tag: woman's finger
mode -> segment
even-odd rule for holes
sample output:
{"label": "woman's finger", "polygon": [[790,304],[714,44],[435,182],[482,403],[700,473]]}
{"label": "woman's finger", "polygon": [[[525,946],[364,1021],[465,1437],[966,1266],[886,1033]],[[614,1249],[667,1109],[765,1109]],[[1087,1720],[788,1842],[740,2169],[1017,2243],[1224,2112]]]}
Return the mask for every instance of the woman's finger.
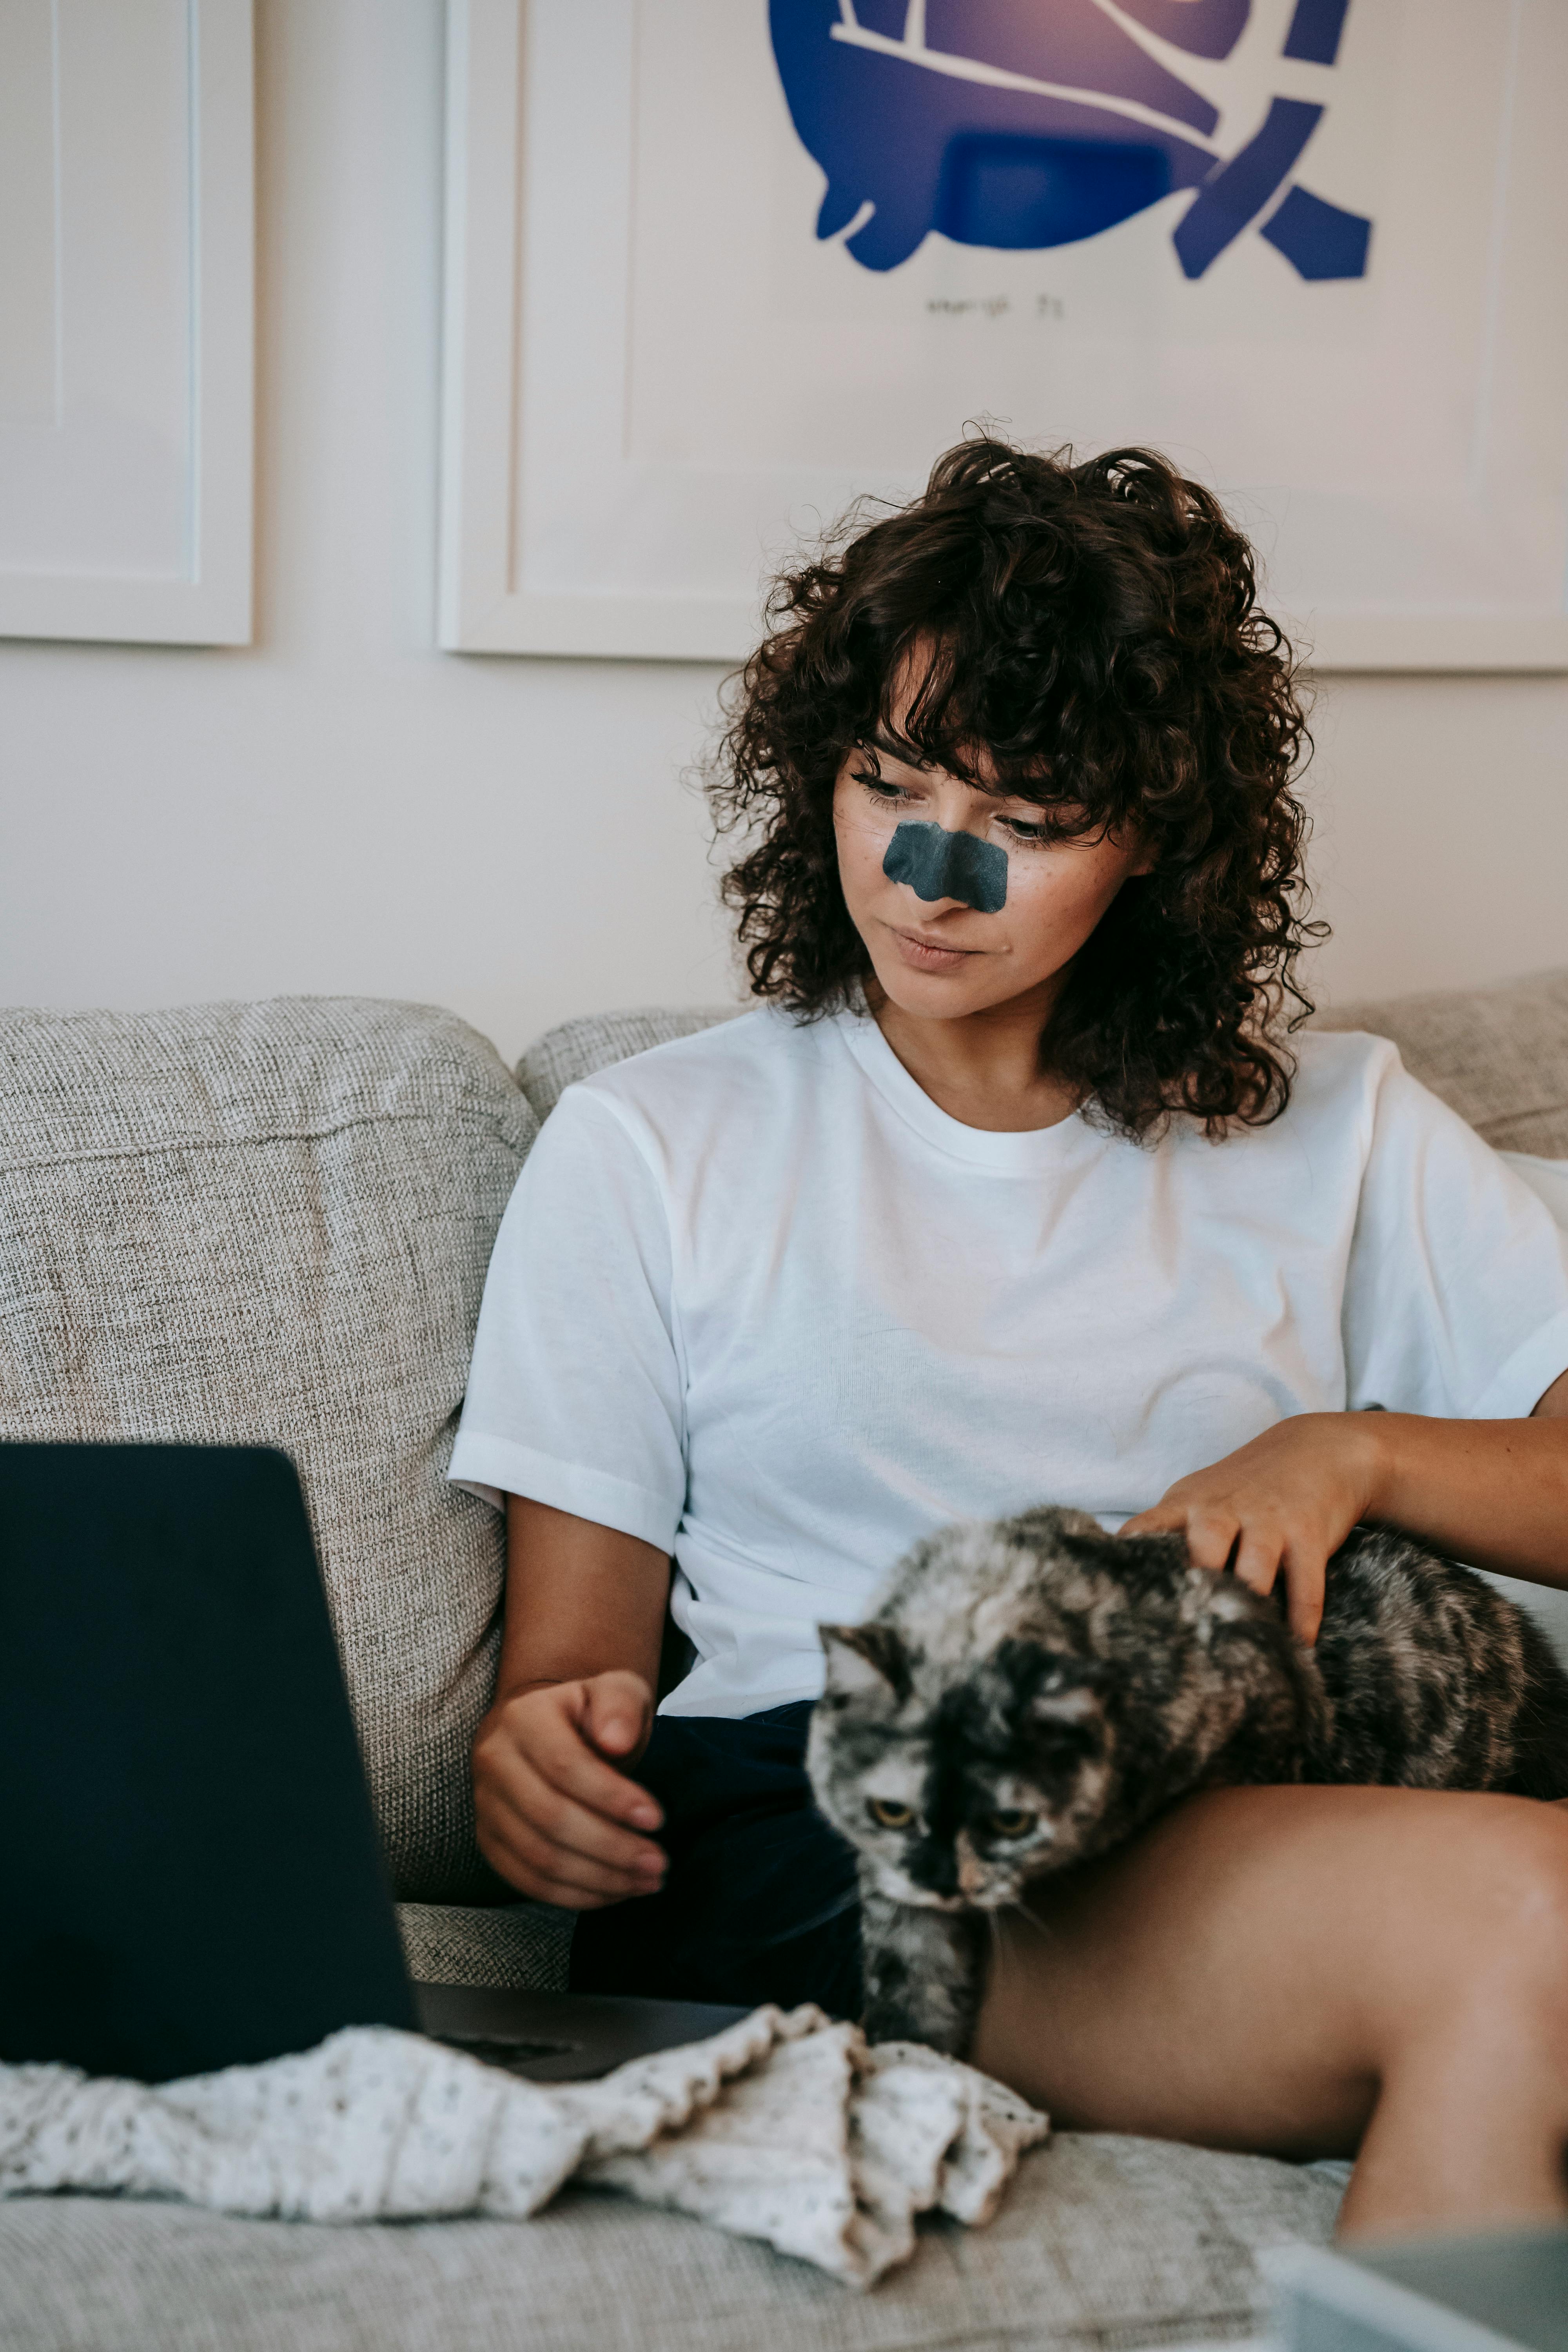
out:
{"label": "woman's finger", "polygon": [[529,1725],[527,1747],[514,1749],[552,1789],[609,1820],[621,1822],[639,1830],[653,1831],[662,1825],[662,1812],[654,1798],[638,1784],[606,1762],[588,1743],[577,1716],[551,1709],[538,1711]]}
{"label": "woman's finger", "polygon": [[641,1749],[651,1727],[653,1696],[644,1678],[629,1670],[607,1670],[578,1685],[582,1695],[581,1728],[602,1754],[617,1759]]}
{"label": "woman's finger", "polygon": [[626,1900],[647,1890],[632,1887],[608,1892],[594,1892],[555,1877],[527,1864],[499,1845],[486,1847],[486,1858],[505,1880],[528,1898],[574,1911],[601,1908]]}
{"label": "woman's finger", "polygon": [[1250,1528],[1244,1531],[1236,1549],[1234,1573],[1238,1580],[1261,1596],[1267,1596],[1274,1588],[1284,1553],[1284,1542],[1278,1531]]}
{"label": "woman's finger", "polygon": [[517,1833],[517,1824],[490,1819],[481,1805],[477,1822],[478,1842],[484,1857],[507,1882],[527,1897],[575,1908],[623,1900],[636,1890],[629,1886],[617,1892],[595,1893],[573,1886],[556,1874],[552,1856],[535,1843]]}
{"label": "woman's finger", "polygon": [[536,1770],[530,1758],[519,1754],[506,1780],[492,1789],[491,1797],[500,1814],[562,1853],[656,1882],[665,1868],[665,1857],[658,1844],[623,1828],[596,1810],[577,1802]]}
{"label": "woman's finger", "polygon": [[1316,1548],[1306,1549],[1294,1545],[1288,1551],[1284,1563],[1289,1601],[1289,1622],[1292,1636],[1308,1647],[1315,1643],[1321,1625],[1325,1603],[1327,1552]]}
{"label": "woman's finger", "polygon": [[[533,1822],[515,1813],[491,1814],[486,1823],[489,1843],[539,1882],[612,1901],[657,1891],[662,1873],[607,1864],[558,1843]],[[552,1894],[541,1899],[561,1900]]]}
{"label": "woman's finger", "polygon": [[1184,1505],[1163,1502],[1129,1518],[1117,1531],[1120,1536],[1133,1537],[1184,1530],[1187,1514]]}
{"label": "woman's finger", "polygon": [[1218,1574],[1226,1569],[1242,1530],[1234,1511],[1189,1507],[1185,1514],[1185,1532],[1190,1558],[1194,1565]]}

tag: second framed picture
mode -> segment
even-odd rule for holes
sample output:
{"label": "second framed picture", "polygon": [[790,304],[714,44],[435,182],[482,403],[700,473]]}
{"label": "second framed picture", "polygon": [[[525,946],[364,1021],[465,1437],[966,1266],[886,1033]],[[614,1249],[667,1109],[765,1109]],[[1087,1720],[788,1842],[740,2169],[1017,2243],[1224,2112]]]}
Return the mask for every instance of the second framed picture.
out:
{"label": "second framed picture", "polygon": [[978,423],[1041,446],[1154,444],[1220,491],[1261,550],[1268,597],[1319,668],[1568,668],[1568,326],[1554,288],[1568,230],[1568,12],[1544,0],[453,0],[450,22],[441,642],[455,650],[735,660],[753,641],[770,566],[856,498],[910,496],[936,454]]}

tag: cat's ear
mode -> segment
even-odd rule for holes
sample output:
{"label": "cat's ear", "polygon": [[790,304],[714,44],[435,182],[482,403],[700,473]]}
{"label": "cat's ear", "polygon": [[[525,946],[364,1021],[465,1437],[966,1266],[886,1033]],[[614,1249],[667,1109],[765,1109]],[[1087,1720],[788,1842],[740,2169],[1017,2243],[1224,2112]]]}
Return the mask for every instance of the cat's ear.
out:
{"label": "cat's ear", "polygon": [[909,1696],[911,1682],[909,1654],[901,1637],[892,1626],[874,1622],[858,1626],[823,1624],[818,1629],[826,1661],[826,1692],[833,1696],[888,1694],[900,1703]]}

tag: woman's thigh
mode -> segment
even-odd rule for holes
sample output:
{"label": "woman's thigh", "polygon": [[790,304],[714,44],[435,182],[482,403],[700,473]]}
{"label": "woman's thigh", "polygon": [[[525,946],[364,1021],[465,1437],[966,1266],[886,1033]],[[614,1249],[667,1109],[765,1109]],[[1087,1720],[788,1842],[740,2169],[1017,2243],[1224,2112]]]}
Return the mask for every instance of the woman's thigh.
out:
{"label": "woman's thigh", "polygon": [[1353,2154],[1398,2042],[1460,2016],[1468,1988],[1486,1982],[1489,1999],[1510,2001],[1510,1969],[1540,1969],[1542,1939],[1559,1931],[1538,1913],[1542,1887],[1568,1903],[1568,1814],[1510,1797],[1361,1788],[1264,1788],[1215,1790],[1190,1800],[1120,1852],[1042,1889],[1032,1916],[1001,1924],[973,2053],[975,2063],[1045,2106],[1063,2127],[1114,2129],[1298,2156]]}

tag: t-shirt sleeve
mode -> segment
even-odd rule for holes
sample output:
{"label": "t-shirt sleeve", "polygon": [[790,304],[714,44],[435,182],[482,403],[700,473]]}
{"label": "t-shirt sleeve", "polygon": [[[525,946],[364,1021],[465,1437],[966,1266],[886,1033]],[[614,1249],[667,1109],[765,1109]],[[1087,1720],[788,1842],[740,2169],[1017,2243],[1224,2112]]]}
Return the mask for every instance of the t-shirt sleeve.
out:
{"label": "t-shirt sleeve", "polygon": [[1346,1280],[1343,1318],[1349,1405],[1458,1418],[1525,1417],[1568,1364],[1568,1241],[1540,1198],[1464,1121],[1407,1073],[1391,1048],[1373,1075],[1371,1136]]}
{"label": "t-shirt sleeve", "polygon": [[684,1381],[674,1320],[668,1219],[654,1171],[615,1108],[594,1093],[574,1087],[562,1097],[523,1167],[501,1223],[488,1272],[463,1413],[448,1474],[458,1485],[497,1504],[513,1492],[670,1549],[685,1499]]}

